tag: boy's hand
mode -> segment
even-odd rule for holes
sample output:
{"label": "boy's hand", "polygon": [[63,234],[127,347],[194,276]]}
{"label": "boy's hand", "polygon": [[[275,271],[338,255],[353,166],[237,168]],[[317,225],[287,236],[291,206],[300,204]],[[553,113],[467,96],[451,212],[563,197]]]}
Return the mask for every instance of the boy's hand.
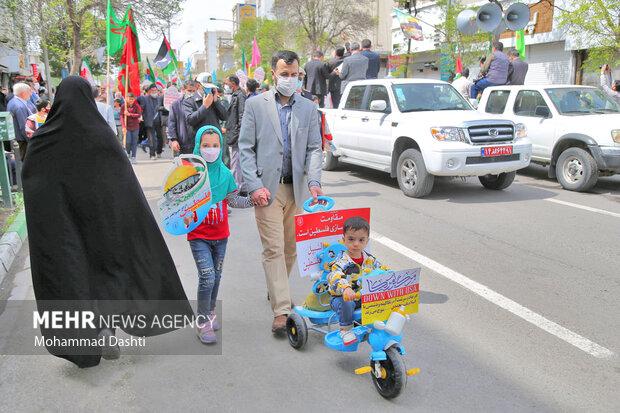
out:
{"label": "boy's hand", "polygon": [[185,223],[185,228],[188,228],[191,223],[192,219],[191,216],[185,216],[183,219],[184,225]]}
{"label": "boy's hand", "polygon": [[349,287],[348,287],[344,290],[343,295],[343,299],[346,301],[355,301],[356,297],[356,295],[354,291]]}

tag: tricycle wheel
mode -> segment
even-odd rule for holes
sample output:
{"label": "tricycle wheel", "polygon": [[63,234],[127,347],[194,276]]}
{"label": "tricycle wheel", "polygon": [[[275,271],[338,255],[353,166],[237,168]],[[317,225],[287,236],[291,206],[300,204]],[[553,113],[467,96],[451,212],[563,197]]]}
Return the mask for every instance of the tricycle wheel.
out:
{"label": "tricycle wheel", "polygon": [[302,316],[296,313],[291,313],[288,317],[286,323],[286,329],[288,338],[290,343],[293,348],[297,349],[301,349],[306,343],[308,334],[307,329],[306,323]]}
{"label": "tricycle wheel", "polygon": [[[407,379],[405,365],[401,355],[395,347],[391,347],[386,350],[387,359],[379,362],[371,361],[372,372],[371,373],[374,384],[379,394],[385,398],[389,399],[397,397],[405,387]],[[375,363],[380,363],[381,377],[376,377],[375,372]]]}

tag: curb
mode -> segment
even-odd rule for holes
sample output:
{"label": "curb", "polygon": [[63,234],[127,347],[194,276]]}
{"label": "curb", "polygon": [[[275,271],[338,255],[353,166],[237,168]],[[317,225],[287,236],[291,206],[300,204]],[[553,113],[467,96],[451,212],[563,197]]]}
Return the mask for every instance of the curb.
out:
{"label": "curb", "polygon": [[9,270],[16,256],[20,250],[23,244],[27,239],[27,231],[25,215],[25,211],[23,208],[17,216],[14,221],[0,239],[0,284],[1,284]]}

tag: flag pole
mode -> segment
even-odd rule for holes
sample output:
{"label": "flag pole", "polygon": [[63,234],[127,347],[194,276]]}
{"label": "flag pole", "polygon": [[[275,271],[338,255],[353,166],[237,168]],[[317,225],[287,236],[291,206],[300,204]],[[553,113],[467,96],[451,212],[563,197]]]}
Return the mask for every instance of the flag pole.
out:
{"label": "flag pole", "polygon": [[106,104],[110,104],[109,99],[110,92],[109,90],[110,84],[109,80],[110,68],[110,56],[108,51],[107,56],[107,61],[106,80]]}
{"label": "flag pole", "polygon": [[[127,117],[128,107],[127,102],[128,86],[129,68],[129,64],[128,60],[130,59],[130,53],[127,53],[126,62],[126,67],[125,72],[126,70],[125,83],[125,111],[124,115],[125,119],[125,132],[123,135],[123,147],[127,148],[126,147],[126,137],[128,130]],[[127,44],[124,46],[127,47]]]}

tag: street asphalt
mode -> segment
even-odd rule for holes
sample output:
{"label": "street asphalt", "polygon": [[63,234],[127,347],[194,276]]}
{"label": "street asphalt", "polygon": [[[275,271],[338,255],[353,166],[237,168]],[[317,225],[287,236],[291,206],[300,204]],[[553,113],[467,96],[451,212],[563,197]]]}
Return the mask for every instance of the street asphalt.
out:
{"label": "street asphalt", "polygon": [[[387,174],[353,166],[340,166],[336,171],[323,173],[324,191],[336,200],[336,208],[371,207],[371,252],[394,269],[421,267],[419,312],[405,325],[403,340],[406,368],[420,368],[420,373],[409,377],[403,393],[395,400],[385,400],[375,391],[370,375],[354,375],[354,369],[368,365],[370,347],[363,342],[356,353],[341,353],[325,347],[322,334],[310,331],[308,342],[301,352],[292,348],[285,337],[274,337],[270,328],[272,321],[261,262],[261,248],[252,210],[233,210],[229,220],[231,229],[219,298],[222,304],[221,355],[126,355],[85,370],[50,355],[32,356],[0,355],[0,412],[233,412],[344,411],[443,412],[617,412],[620,406],[620,300],[620,254],[617,243],[620,224],[620,178],[605,178],[589,193],[564,192],[556,182],[546,178],[544,168],[533,166],[521,171],[512,187],[498,192],[484,189],[476,179],[438,179],[431,195],[424,199],[406,198]],[[27,244],[23,246],[0,288],[0,300],[33,300]],[[135,170],[156,217],[162,180],[172,166],[170,157],[149,162],[141,151]],[[164,234],[188,297],[195,300],[197,285],[196,269],[186,237]],[[15,319],[21,316],[0,307],[0,344],[17,329]],[[312,285],[295,271],[290,277],[294,302],[301,303]],[[193,347],[201,345],[191,330],[172,332],[169,338]]]}

